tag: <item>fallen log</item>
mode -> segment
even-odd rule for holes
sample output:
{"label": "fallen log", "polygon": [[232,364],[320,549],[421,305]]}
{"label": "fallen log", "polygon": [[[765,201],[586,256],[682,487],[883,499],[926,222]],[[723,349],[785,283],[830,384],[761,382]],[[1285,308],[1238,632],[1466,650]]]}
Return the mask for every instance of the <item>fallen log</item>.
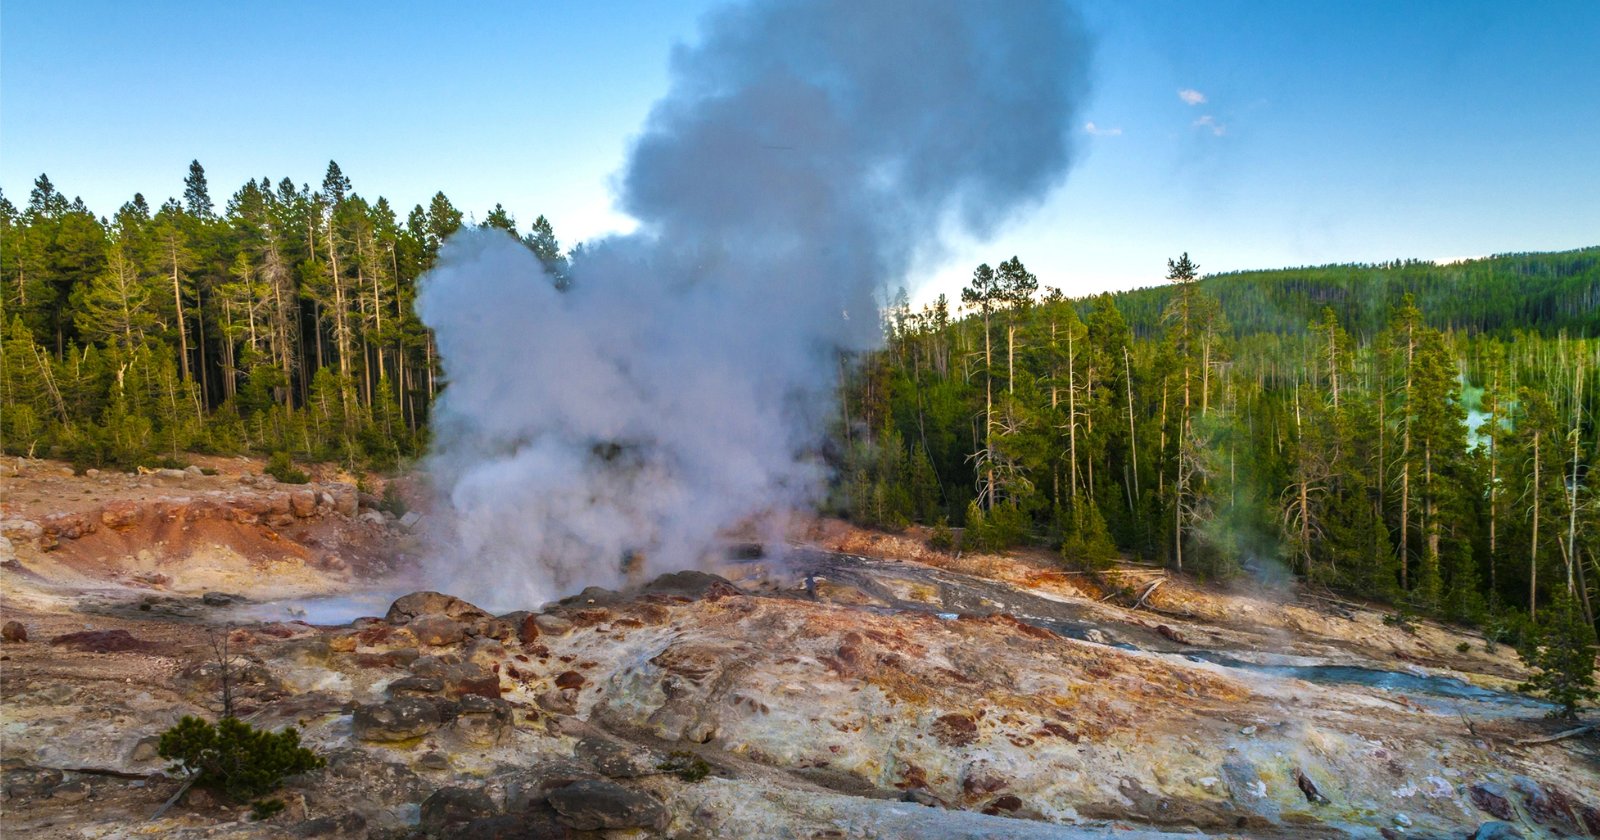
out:
{"label": "fallen log", "polygon": [[1516,746],[1526,746],[1552,743],[1581,735],[1596,730],[1597,724],[1590,724],[1561,732],[1551,736],[1514,741]]}
{"label": "fallen log", "polygon": [[1161,578],[1151,583],[1140,597],[1134,604],[1133,609],[1140,609],[1153,592],[1165,582],[1166,578]]}

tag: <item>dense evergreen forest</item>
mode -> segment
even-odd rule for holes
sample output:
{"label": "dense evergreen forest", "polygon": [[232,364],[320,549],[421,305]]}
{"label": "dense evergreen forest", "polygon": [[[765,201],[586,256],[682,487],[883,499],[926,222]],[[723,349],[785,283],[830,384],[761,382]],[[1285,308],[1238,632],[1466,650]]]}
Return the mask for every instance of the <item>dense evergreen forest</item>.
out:
{"label": "dense evergreen forest", "polygon": [[[903,296],[885,311],[886,348],[843,365],[840,419],[827,454],[838,470],[831,504],[872,527],[934,526],[935,539],[977,548],[1048,544],[1070,564],[1092,566],[1124,553],[1214,578],[1292,573],[1314,584],[1520,634],[1528,619],[1553,610],[1592,623],[1600,603],[1600,502],[1594,470],[1600,445],[1600,247],[1560,253],[1506,255],[1445,265],[1417,261],[1201,276],[1187,255],[1168,261],[1167,285],[1075,301],[1047,288],[1016,258],[977,269],[957,306],[944,298],[915,310]],[[217,210],[199,162],[192,163],[182,197],[153,208],[140,194],[104,219],[39,176],[23,208],[0,195],[0,324],[0,444],[6,452],[125,467],[181,460],[185,451],[283,453],[365,469],[390,467],[422,450],[438,369],[431,337],[412,311],[415,283],[465,216],[441,193],[401,218],[385,199],[365,200],[332,162],[319,188],[265,179],[244,184]],[[543,216],[524,233],[498,204],[480,223],[519,237],[565,283],[569,263]]]}
{"label": "dense evergreen forest", "polygon": [[922,522],[942,541],[963,525],[962,546],[989,549],[1024,543],[1058,547],[1065,563],[1092,567],[1122,552],[1209,577],[1296,575],[1314,585],[1400,604],[1402,609],[1490,625],[1517,639],[1544,613],[1592,625],[1600,599],[1600,501],[1595,475],[1600,395],[1599,248],[1565,253],[1509,256],[1446,266],[1418,262],[1214,276],[1202,280],[1187,254],[1168,262],[1167,287],[1072,301],[1047,288],[1016,258],[977,268],[957,310],[944,298],[915,310],[902,297],[886,314],[887,349],[864,358],[848,382],[840,423],[842,477],[833,504],[856,520],[889,529]]}
{"label": "dense evergreen forest", "polygon": [[[179,459],[183,452],[289,452],[301,458],[342,461],[351,466],[388,466],[420,451],[431,399],[439,387],[432,339],[412,311],[416,280],[434,261],[440,241],[462,225],[464,216],[441,192],[400,219],[386,199],[363,199],[332,161],[319,188],[265,179],[239,187],[218,213],[200,163],[194,162],[181,197],[155,208],[137,194],[110,218],[97,218],[80,200],[71,201],[41,174],[22,209],[0,195],[0,278],[5,360],[0,370],[0,438],[6,452],[58,456],[82,464],[123,466]],[[566,263],[549,222],[540,216],[522,238],[559,277]],[[517,234],[514,219],[497,204],[480,224]]]}

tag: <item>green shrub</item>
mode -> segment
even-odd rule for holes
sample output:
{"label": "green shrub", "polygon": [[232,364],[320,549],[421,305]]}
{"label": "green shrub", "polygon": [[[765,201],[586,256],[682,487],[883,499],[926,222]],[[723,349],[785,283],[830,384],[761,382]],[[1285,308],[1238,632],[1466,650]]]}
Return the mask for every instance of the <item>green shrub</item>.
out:
{"label": "green shrub", "polygon": [[287,451],[273,453],[263,471],[283,484],[306,484],[309,480],[309,475],[296,467]]}
{"label": "green shrub", "polygon": [[292,727],[276,733],[256,728],[235,718],[225,717],[215,725],[191,716],[185,716],[178,724],[161,735],[157,751],[161,757],[175,762],[176,770],[194,775],[194,786],[214,791],[236,802],[242,802],[265,795],[278,788],[285,777],[323,767],[325,761],[311,750],[300,746],[298,731]]}
{"label": "green shrub", "polygon": [[1571,596],[1563,592],[1548,608],[1540,612],[1528,642],[1518,652],[1526,664],[1537,670],[1519,690],[1539,692],[1560,708],[1550,714],[1570,719],[1576,719],[1579,706],[1586,700],[1591,701],[1597,698],[1594,674],[1595,630],[1585,619]]}
{"label": "green shrub", "polygon": [[931,530],[928,540],[928,546],[935,550],[943,552],[948,551],[955,547],[955,536],[948,523],[948,517],[941,517]]}
{"label": "green shrub", "polygon": [[408,507],[400,494],[396,483],[391,481],[386,483],[378,509],[392,514],[397,518],[403,517],[407,513]]}

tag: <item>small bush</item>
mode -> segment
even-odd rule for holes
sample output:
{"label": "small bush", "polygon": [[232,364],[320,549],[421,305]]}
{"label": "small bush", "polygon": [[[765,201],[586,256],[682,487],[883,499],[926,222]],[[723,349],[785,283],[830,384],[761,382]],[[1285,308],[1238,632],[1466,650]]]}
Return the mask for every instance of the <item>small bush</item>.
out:
{"label": "small bush", "polygon": [[667,759],[658,765],[658,769],[675,774],[681,779],[691,783],[701,781],[710,774],[710,766],[702,759],[690,751],[673,751]]}
{"label": "small bush", "polygon": [[393,514],[396,518],[402,517],[407,513],[408,507],[400,494],[396,482],[386,482],[378,510]]}
{"label": "small bush", "polygon": [[212,467],[202,467],[201,470],[202,474],[206,476],[215,476],[219,474],[219,470]]}
{"label": "small bush", "polygon": [[1528,640],[1518,652],[1524,662],[1537,671],[1518,689],[1538,693],[1559,707],[1550,716],[1576,720],[1581,705],[1598,698],[1594,673],[1596,638],[1594,628],[1585,620],[1573,598],[1561,592],[1551,606],[1539,613]]}
{"label": "small bush", "polygon": [[941,517],[938,523],[933,526],[928,541],[928,546],[936,551],[946,552],[955,547],[955,536],[948,523],[948,517]]}
{"label": "small bush", "polygon": [[260,799],[253,802],[250,817],[251,821],[263,821],[269,819],[284,810],[285,804],[282,800],[275,798],[271,799]]}
{"label": "small bush", "polygon": [[1471,644],[1467,642],[1461,642],[1456,647],[1457,652],[1463,654],[1469,652],[1471,648]]}
{"label": "small bush", "polygon": [[309,480],[309,475],[296,467],[287,451],[273,453],[263,471],[283,484],[306,484]]}
{"label": "small bush", "polygon": [[277,733],[255,728],[235,718],[225,717],[215,725],[191,716],[185,716],[178,724],[161,735],[157,751],[161,757],[175,762],[175,770],[195,775],[195,786],[214,791],[236,802],[242,802],[265,795],[278,788],[285,777],[323,767],[325,761],[309,749],[299,746],[299,732],[291,727]]}

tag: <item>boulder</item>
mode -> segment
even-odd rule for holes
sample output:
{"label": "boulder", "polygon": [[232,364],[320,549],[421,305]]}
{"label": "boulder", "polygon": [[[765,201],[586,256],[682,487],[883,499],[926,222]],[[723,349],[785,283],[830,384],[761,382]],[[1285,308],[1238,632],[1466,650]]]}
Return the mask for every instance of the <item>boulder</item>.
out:
{"label": "boulder", "polygon": [[353,716],[353,734],[357,739],[374,742],[395,742],[416,739],[435,731],[442,723],[441,709],[435,702],[415,696],[401,696],[379,703],[358,706]]}
{"label": "boulder", "polygon": [[399,525],[408,532],[416,530],[423,520],[422,515],[415,511],[409,511],[399,518]]}
{"label": "boulder", "polygon": [[485,745],[497,742],[511,727],[512,713],[510,705],[504,700],[476,695],[465,695],[457,702],[455,719],[450,726],[454,732],[471,743]]}
{"label": "boulder", "polygon": [[348,484],[336,483],[328,487],[329,494],[332,498],[332,506],[335,512],[348,517],[356,515],[359,509],[358,498],[358,492],[354,486]]}
{"label": "boulder", "polygon": [[497,813],[492,799],[483,790],[455,787],[438,789],[422,802],[420,810],[420,827],[424,833],[435,836],[451,833],[477,819],[493,816]]}
{"label": "boulder", "polygon": [[391,624],[405,624],[418,616],[427,615],[441,615],[458,620],[490,618],[490,614],[459,598],[432,591],[419,591],[401,597],[392,604],[384,619]]}
{"label": "boulder", "polygon": [[580,780],[551,791],[548,796],[549,804],[558,812],[560,822],[573,828],[584,830],[646,828],[658,831],[665,829],[669,821],[669,813],[661,803],[647,794],[605,780]]}
{"label": "boulder", "polygon": [[305,518],[313,516],[316,510],[316,495],[314,491],[307,489],[299,489],[289,493],[290,508],[293,515],[300,518]]}
{"label": "boulder", "polygon": [[426,646],[446,646],[459,644],[465,640],[468,630],[463,623],[444,615],[428,614],[418,616],[405,625],[414,633],[419,644]]}
{"label": "boulder", "polygon": [[39,542],[44,535],[44,529],[38,522],[21,519],[9,519],[0,522],[0,535],[17,542]]}
{"label": "boulder", "polygon": [[558,636],[564,636],[572,630],[574,625],[570,620],[557,615],[545,613],[534,616],[534,625],[541,635]]}
{"label": "boulder", "polygon": [[699,571],[687,570],[662,575],[646,584],[642,589],[643,593],[683,598],[691,600],[711,599],[740,594],[740,590],[726,579],[717,575]]}
{"label": "boulder", "polygon": [[621,742],[598,736],[589,736],[579,740],[575,747],[575,754],[578,759],[592,766],[605,776],[612,778],[632,778],[655,774],[661,762],[660,758],[642,750],[633,748]]}
{"label": "boulder", "polygon": [[182,469],[166,468],[155,470],[154,474],[156,478],[166,481],[183,481],[190,477],[189,473]]}
{"label": "boulder", "polygon": [[506,813],[517,814],[542,807],[545,803],[549,792],[581,780],[598,780],[602,777],[591,767],[578,761],[569,759],[554,759],[519,770],[504,782]]}
{"label": "boulder", "polygon": [[9,643],[18,643],[25,642],[29,639],[26,628],[20,621],[8,620],[0,628],[0,640]]}
{"label": "boulder", "polygon": [[1471,837],[1471,840],[1523,840],[1524,836],[1522,832],[1512,824],[1504,821],[1492,821],[1481,824]]}

